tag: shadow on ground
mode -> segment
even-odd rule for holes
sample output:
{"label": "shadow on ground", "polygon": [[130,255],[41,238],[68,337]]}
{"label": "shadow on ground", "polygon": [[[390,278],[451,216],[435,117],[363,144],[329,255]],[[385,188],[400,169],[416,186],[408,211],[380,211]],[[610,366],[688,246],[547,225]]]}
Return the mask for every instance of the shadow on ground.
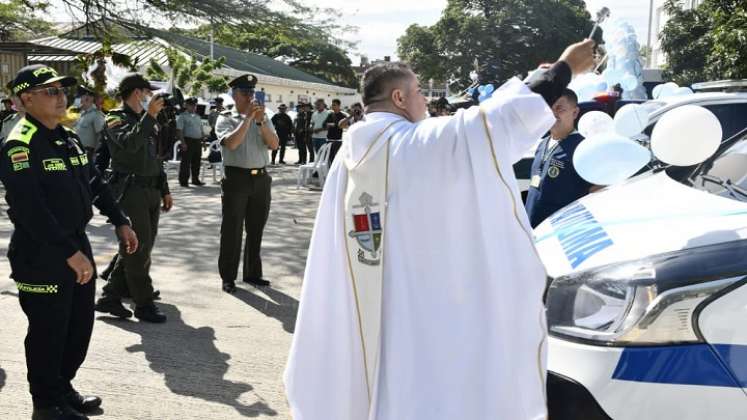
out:
{"label": "shadow on ground", "polygon": [[153,371],[164,375],[165,384],[174,394],[188,396],[222,404],[235,408],[240,415],[247,417],[257,417],[261,415],[274,416],[278,413],[261,400],[248,406],[239,401],[242,394],[253,390],[252,386],[245,383],[228,381],[224,377],[229,367],[228,362],[230,355],[219,351],[215,344],[215,331],[209,327],[195,328],[186,324],[181,317],[180,311],[173,305],[160,303],[159,307],[168,317],[167,330],[163,326],[103,317],[99,319],[111,325],[141,336],[141,344],[128,347],[127,351],[132,353],[143,352]]}
{"label": "shadow on ground", "polygon": [[238,287],[233,296],[252,307],[264,315],[275,319],[281,322],[283,329],[287,332],[293,334],[296,321],[298,306],[298,300],[277,290],[267,287],[263,287],[255,290],[266,295],[269,299],[262,296],[252,290],[246,290]]}
{"label": "shadow on ground", "polygon": [[4,386],[6,381],[6,375],[5,371],[1,368],[0,369],[0,389],[1,391]]}

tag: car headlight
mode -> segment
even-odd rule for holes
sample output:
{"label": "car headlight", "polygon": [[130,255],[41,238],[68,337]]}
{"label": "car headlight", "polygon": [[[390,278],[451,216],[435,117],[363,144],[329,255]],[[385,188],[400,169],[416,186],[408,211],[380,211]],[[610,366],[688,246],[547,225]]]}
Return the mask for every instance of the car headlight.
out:
{"label": "car headlight", "polygon": [[606,345],[652,345],[666,343],[682,343],[703,341],[695,326],[698,308],[705,301],[736,282],[741,282],[747,272],[747,264],[736,272],[733,259],[725,266],[714,263],[714,259],[727,259],[733,252],[721,244],[661,255],[639,261],[607,266],[573,274],[553,280],[547,292],[547,313],[550,335],[569,337]]}

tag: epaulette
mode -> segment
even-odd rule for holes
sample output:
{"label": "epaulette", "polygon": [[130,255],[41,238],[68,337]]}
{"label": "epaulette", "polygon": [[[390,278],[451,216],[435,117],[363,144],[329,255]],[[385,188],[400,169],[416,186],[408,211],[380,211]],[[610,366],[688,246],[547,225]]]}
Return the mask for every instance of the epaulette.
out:
{"label": "epaulette", "polygon": [[22,118],[13,128],[8,135],[5,142],[18,141],[26,144],[30,144],[31,139],[38,129],[37,127],[25,118]]}
{"label": "epaulette", "polygon": [[116,127],[123,124],[125,119],[125,114],[124,116],[125,111],[122,109],[112,109],[106,116],[106,124],[109,129]]}

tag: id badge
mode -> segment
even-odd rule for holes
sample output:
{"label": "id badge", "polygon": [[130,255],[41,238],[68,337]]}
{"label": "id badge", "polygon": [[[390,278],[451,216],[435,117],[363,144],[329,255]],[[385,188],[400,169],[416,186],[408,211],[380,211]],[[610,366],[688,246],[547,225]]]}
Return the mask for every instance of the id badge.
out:
{"label": "id badge", "polygon": [[539,188],[541,181],[541,177],[538,175],[536,175],[531,178],[530,186],[535,188]]}

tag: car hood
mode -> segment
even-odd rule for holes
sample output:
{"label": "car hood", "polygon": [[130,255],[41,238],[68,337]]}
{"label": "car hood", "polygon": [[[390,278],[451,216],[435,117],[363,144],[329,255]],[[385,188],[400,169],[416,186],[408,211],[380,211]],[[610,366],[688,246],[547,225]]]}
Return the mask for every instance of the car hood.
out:
{"label": "car hood", "polygon": [[607,188],[599,192],[590,194],[555,213],[535,229],[536,246],[549,276],[555,277],[611,263],[633,260],[666,252],[747,238],[747,203],[722,197],[686,186],[673,180],[664,171],[656,174],[647,174],[629,180],[624,184]]}

